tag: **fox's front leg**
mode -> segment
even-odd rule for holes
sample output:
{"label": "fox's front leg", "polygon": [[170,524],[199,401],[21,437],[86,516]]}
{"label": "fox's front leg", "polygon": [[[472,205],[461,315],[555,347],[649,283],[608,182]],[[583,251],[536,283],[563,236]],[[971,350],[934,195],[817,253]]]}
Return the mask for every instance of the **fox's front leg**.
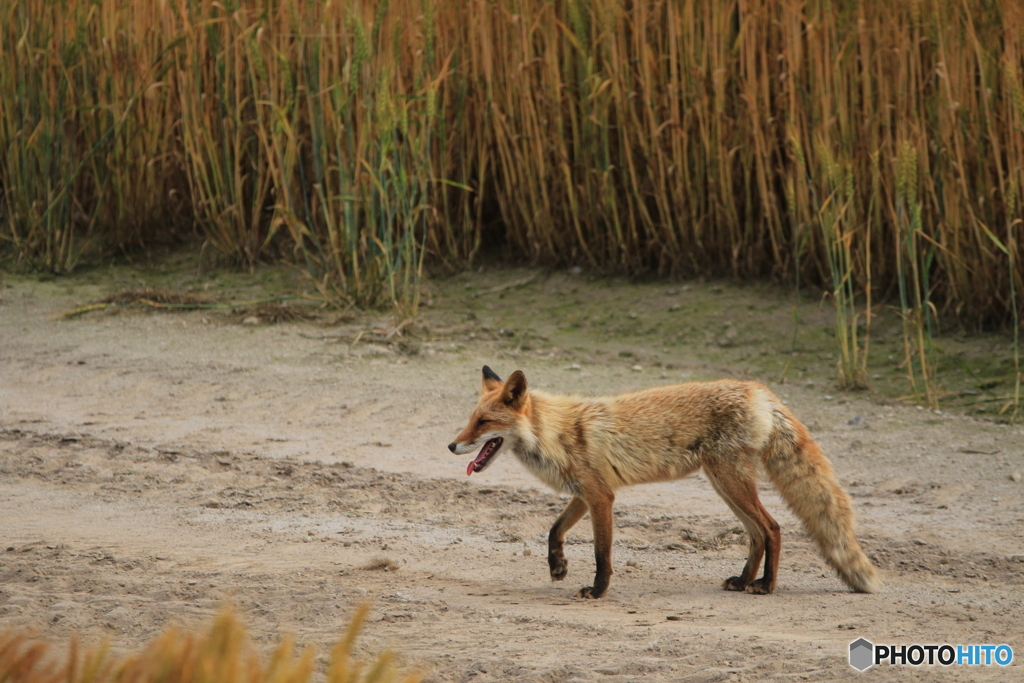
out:
{"label": "fox's front leg", "polygon": [[575,525],[584,515],[587,511],[588,507],[585,501],[579,496],[574,496],[551,528],[548,541],[549,545],[548,562],[552,580],[557,581],[564,579],[567,573],[567,561],[563,552],[563,544],[565,535],[571,527]]}
{"label": "fox's front leg", "polygon": [[614,499],[614,494],[606,492],[592,498],[589,503],[591,520],[593,526],[595,550],[596,570],[593,586],[581,588],[576,596],[586,598],[601,598],[605,593],[608,587],[612,573],[611,560],[611,552],[614,528],[612,510]]}

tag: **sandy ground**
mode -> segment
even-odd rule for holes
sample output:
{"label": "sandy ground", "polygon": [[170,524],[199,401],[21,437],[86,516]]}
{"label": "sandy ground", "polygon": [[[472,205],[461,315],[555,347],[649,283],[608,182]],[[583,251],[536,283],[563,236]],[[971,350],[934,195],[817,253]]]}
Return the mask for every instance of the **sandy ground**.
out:
{"label": "sandy ground", "polygon": [[[360,642],[365,654],[389,647],[433,681],[589,681],[848,680],[860,676],[847,665],[847,643],[861,636],[876,643],[1008,643],[1018,655],[1012,667],[904,667],[892,673],[929,680],[1022,680],[1024,605],[1024,485],[1013,477],[1024,469],[1023,428],[881,400],[873,393],[841,394],[828,382],[829,362],[807,367],[785,384],[769,383],[813,430],[856,502],[861,539],[887,584],[881,595],[853,595],[829,572],[776,494],[763,486],[763,498],[784,529],[779,591],[771,597],[723,592],[719,584],[742,567],[746,541],[738,522],[701,477],[622,491],[616,505],[615,573],[607,599],[586,602],[572,596],[593,577],[591,534],[586,520],[570,533],[568,580],[551,583],[546,566],[546,532],[566,499],[544,489],[510,456],[467,480],[466,461],[445,450],[475,402],[481,364],[505,374],[522,368],[532,384],[554,391],[615,392],[686,379],[758,375],[756,347],[707,357],[683,337],[676,345],[585,329],[566,343],[554,322],[562,312],[537,309],[542,293],[559,302],[568,294],[594,302],[633,285],[570,284],[568,276],[536,280],[477,298],[494,280],[468,277],[444,291],[397,345],[373,330],[388,327],[387,318],[246,325],[220,313],[100,312],[65,321],[58,313],[110,292],[111,283],[7,279],[0,307],[0,629],[28,627],[58,644],[78,631],[89,644],[109,639],[120,652],[137,646],[174,623],[196,628],[228,601],[240,612],[256,643],[268,648],[287,631],[325,655],[359,601],[373,600],[373,613]],[[745,290],[728,307],[737,311],[774,306],[769,293]],[[517,331],[500,328],[503,317],[523,321]]]}

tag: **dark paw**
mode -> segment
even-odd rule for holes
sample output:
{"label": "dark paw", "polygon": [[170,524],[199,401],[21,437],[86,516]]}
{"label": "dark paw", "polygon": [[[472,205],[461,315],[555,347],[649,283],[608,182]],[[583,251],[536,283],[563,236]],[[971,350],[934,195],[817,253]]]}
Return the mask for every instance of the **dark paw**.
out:
{"label": "dark paw", "polygon": [[603,592],[597,592],[594,587],[583,587],[576,593],[576,597],[587,599],[597,599],[603,597]]}
{"label": "dark paw", "polygon": [[555,558],[549,557],[549,564],[550,574],[553,581],[558,581],[562,580],[566,577],[568,568],[567,565],[567,561],[563,558]]}
{"label": "dark paw", "polygon": [[740,577],[734,576],[726,579],[723,584],[723,589],[730,591],[743,591],[746,589],[747,585]]}
{"label": "dark paw", "polygon": [[753,594],[766,595],[772,593],[772,587],[763,580],[765,579],[757,579],[749,584],[746,588],[746,592]]}

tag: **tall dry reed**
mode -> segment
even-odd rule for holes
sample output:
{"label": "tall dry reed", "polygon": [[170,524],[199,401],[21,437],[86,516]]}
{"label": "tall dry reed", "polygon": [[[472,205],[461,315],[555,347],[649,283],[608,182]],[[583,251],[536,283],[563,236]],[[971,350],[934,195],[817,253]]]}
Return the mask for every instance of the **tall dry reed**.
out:
{"label": "tall dry reed", "polygon": [[827,286],[839,306],[838,344],[858,377],[868,348],[855,330],[874,302],[909,294],[904,311],[924,326],[912,358],[927,362],[923,335],[948,319],[979,327],[1018,320],[1024,167],[1024,7],[1014,0],[669,0],[495,0],[317,0],[146,0],[134,4],[106,0],[11,0],[0,9],[0,226],[2,239],[19,259],[67,271],[90,245],[139,243],[163,229],[160,218],[186,211],[211,246],[245,266],[284,255],[304,266],[326,298],[414,307],[425,260],[465,266],[495,237],[510,255],[552,265],[579,264],[602,270],[790,278]]}

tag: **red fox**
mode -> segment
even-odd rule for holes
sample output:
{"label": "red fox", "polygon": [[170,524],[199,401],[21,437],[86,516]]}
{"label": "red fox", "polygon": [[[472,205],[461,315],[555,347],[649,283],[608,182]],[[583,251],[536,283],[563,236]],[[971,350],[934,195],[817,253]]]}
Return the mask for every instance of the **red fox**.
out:
{"label": "red fox", "polygon": [[[615,491],[622,486],[680,479],[700,469],[743,524],[749,536],[749,553],[741,574],[724,580],[724,590],[771,594],[776,586],[781,540],[780,527],[759,502],[757,490],[758,472],[763,470],[816,543],[825,560],[854,591],[873,593],[882,589],[876,571],[856,539],[851,498],[835,479],[831,464],[805,428],[768,388],[757,382],[727,380],[669,385],[611,397],[591,398],[554,395],[528,389],[524,373],[516,371],[505,381],[484,365],[482,394],[467,426],[447,448],[458,455],[480,450],[467,467],[467,475],[483,471],[504,451],[512,452],[530,471],[554,489],[573,496],[550,530],[548,560],[552,580],[562,580],[568,572],[562,545],[567,532],[589,511],[594,533],[596,572],[593,585],[580,589],[577,597],[600,598],[606,593],[612,573],[611,556]],[[763,557],[765,561],[763,577],[755,579]]]}

